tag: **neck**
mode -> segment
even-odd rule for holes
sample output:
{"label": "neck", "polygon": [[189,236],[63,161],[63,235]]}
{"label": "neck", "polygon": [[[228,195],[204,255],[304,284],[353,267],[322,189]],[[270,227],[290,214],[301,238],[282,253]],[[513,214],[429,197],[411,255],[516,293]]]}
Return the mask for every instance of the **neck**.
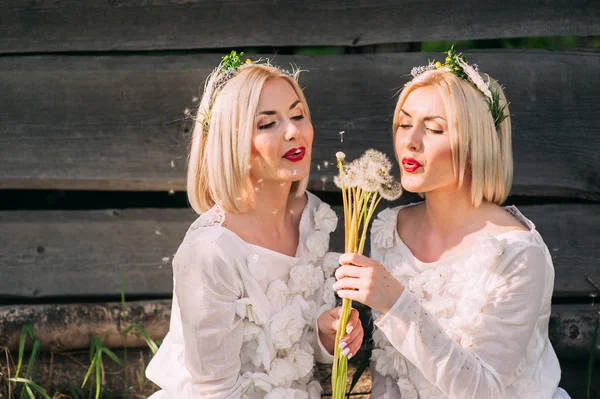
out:
{"label": "neck", "polygon": [[249,201],[252,205],[248,211],[244,213],[245,217],[252,221],[252,225],[258,228],[268,226],[269,229],[279,232],[285,231],[292,219],[292,203],[289,192],[292,184],[288,182],[268,181],[264,180],[260,182],[252,181],[253,191],[253,197]]}
{"label": "neck", "polygon": [[461,231],[461,228],[465,226],[465,221],[474,215],[477,210],[471,203],[470,188],[469,184],[464,184],[462,188],[449,190],[438,190],[426,194],[425,211],[425,227],[433,234],[439,237],[448,237]]}

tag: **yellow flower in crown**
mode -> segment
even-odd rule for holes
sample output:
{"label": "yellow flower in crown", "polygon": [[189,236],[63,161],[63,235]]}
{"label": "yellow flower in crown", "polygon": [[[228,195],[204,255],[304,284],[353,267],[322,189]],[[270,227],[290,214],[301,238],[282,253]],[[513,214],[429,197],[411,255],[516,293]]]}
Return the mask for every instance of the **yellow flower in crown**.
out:
{"label": "yellow flower in crown", "polygon": [[253,63],[252,62],[248,57],[245,62],[247,64]]}

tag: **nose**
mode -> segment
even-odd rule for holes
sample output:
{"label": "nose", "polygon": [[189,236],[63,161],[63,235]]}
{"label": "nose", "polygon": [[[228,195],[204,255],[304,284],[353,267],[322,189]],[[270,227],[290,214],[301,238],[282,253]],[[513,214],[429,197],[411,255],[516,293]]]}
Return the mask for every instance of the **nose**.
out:
{"label": "nose", "polygon": [[289,120],[287,126],[286,131],[286,135],[285,137],[287,141],[291,141],[295,140],[299,137],[301,133],[293,121]]}
{"label": "nose", "polygon": [[404,145],[406,149],[413,152],[417,152],[421,149],[422,145],[422,135],[423,133],[419,126],[414,126],[409,130],[404,132],[405,136],[404,141]]}

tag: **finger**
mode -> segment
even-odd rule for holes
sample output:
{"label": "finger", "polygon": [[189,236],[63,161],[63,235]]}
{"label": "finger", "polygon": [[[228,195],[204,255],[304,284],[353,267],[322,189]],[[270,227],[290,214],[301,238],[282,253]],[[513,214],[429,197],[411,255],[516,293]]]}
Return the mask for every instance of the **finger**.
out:
{"label": "finger", "polygon": [[362,279],[356,278],[347,278],[347,277],[340,280],[338,280],[335,284],[334,282],[333,289],[336,291],[347,289],[351,290],[354,289],[359,289],[363,288],[365,283]]}
{"label": "finger", "polygon": [[339,346],[343,353],[346,350],[345,356],[351,357],[357,353],[361,346],[364,335],[364,330],[360,324],[353,328],[350,333],[345,336],[340,342]]}
{"label": "finger", "polygon": [[357,301],[364,304],[364,295],[363,291],[359,289],[360,290],[341,290],[337,291],[337,294],[340,298],[345,299],[349,299],[355,301]]}
{"label": "finger", "polygon": [[339,280],[345,277],[347,277],[356,278],[361,277],[362,271],[361,267],[344,265],[346,266],[341,266],[336,270],[335,275],[336,279]]}
{"label": "finger", "polygon": [[366,256],[354,253],[346,253],[341,255],[339,259],[339,263],[343,265],[351,264],[353,265],[362,267],[372,265],[376,262],[370,258],[366,257]]}

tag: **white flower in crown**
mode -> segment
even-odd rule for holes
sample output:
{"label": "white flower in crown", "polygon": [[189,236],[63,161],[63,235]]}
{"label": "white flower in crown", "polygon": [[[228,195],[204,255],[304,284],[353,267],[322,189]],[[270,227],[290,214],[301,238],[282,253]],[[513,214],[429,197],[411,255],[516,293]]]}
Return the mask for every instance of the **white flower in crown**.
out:
{"label": "white flower in crown", "polygon": [[386,346],[381,349],[374,349],[372,352],[372,358],[375,362],[375,370],[383,376],[390,376],[393,378],[397,378],[407,373],[406,363],[404,357],[392,346]]}
{"label": "white flower in crown", "polygon": [[269,373],[270,380],[271,380],[273,385],[279,387],[286,387],[290,386],[295,379],[297,374],[296,370],[290,360],[286,358],[277,358],[272,361],[271,365],[271,369]]}
{"label": "white flower in crown", "polygon": [[491,101],[493,101],[492,93],[489,88],[489,84],[485,82],[481,76],[474,68],[464,61],[459,58],[461,57],[456,57],[456,61],[462,68],[465,73],[468,77],[471,82]]}
{"label": "white flower in crown", "polygon": [[242,298],[235,301],[236,312],[242,319],[246,318],[250,321],[260,325],[265,324],[267,318],[265,314],[256,306],[256,302],[250,298]]}
{"label": "white flower in crown", "polygon": [[303,265],[298,265],[293,267],[290,272],[289,283],[290,293],[297,294],[303,293],[307,296],[314,294],[319,288],[324,278],[322,270],[318,267],[315,267],[311,264],[305,264]]}
{"label": "white flower in crown", "polygon": [[273,390],[269,393],[264,396],[264,399],[309,399],[308,393],[297,389],[286,388],[278,387]]}
{"label": "white flower in crown", "polygon": [[322,264],[323,271],[326,277],[332,276],[334,272],[339,266],[339,258],[341,255],[341,253],[333,252],[329,252],[323,257]]}
{"label": "white flower in crown", "polygon": [[335,231],[338,222],[338,218],[335,212],[331,208],[328,204],[324,203],[320,203],[318,209],[313,210],[314,214],[315,229],[328,233]]}
{"label": "white flower in crown", "polygon": [[393,210],[389,208],[379,213],[377,218],[373,222],[371,230],[372,239],[376,246],[381,249],[387,249],[392,247],[394,242],[394,237],[396,225],[396,221],[397,213]]}
{"label": "white flower in crown", "polygon": [[324,256],[329,246],[329,241],[330,237],[328,233],[317,230],[308,237],[306,241],[306,247],[308,251],[308,261],[313,262]]}
{"label": "white flower in crown", "polygon": [[297,302],[293,302],[292,304],[272,316],[270,328],[273,344],[276,349],[289,349],[301,338],[306,322],[303,316],[303,311],[301,307]]}
{"label": "white flower in crown", "polygon": [[333,285],[336,281],[335,277],[330,277],[325,281],[322,299],[325,305],[327,305],[330,309],[334,307],[336,303],[335,292],[333,288]]}
{"label": "white flower in crown", "polygon": [[275,311],[279,311],[285,307],[287,302],[287,299],[290,293],[290,290],[286,284],[281,280],[279,279],[272,282],[269,286],[267,290],[266,296],[275,310]]}

